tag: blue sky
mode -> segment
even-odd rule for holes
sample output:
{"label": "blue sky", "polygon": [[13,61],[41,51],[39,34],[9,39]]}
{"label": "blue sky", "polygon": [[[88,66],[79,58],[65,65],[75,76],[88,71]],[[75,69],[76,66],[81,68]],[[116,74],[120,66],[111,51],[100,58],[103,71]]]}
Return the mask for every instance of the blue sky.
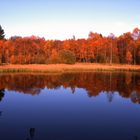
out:
{"label": "blue sky", "polygon": [[139,27],[140,29],[140,0],[0,0],[0,5],[1,9],[0,16],[0,24],[4,28],[7,39],[8,38],[15,35],[24,36],[29,36],[34,35],[47,38],[45,39],[61,39],[61,40],[65,39],[70,38],[74,35],[78,38],[87,38],[90,31],[101,33],[106,36],[113,32],[116,36],[120,35],[125,32],[134,30],[132,28]]}

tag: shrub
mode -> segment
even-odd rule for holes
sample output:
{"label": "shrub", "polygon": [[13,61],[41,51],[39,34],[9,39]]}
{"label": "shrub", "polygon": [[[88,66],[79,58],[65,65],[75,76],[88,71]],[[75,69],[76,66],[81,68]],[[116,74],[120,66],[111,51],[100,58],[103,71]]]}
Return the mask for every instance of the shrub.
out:
{"label": "shrub", "polygon": [[68,50],[61,50],[59,51],[60,63],[69,64],[75,64],[76,60],[75,54],[72,52]]}
{"label": "shrub", "polygon": [[53,51],[53,52],[47,61],[48,64],[61,64],[59,63],[64,64],[73,64],[77,61],[76,60],[75,54],[68,50],[61,50],[57,52],[55,51]]}

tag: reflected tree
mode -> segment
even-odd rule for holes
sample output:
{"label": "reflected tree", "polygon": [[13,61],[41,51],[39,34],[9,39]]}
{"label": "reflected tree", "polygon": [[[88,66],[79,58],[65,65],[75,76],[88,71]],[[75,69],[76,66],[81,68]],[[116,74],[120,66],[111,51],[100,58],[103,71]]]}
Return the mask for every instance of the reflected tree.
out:
{"label": "reflected tree", "polygon": [[112,83],[113,85],[112,81],[113,83],[112,78],[112,72],[110,72],[109,75],[109,92],[107,92],[107,97],[109,102],[112,102],[113,100],[114,92],[112,90]]}
{"label": "reflected tree", "polygon": [[[0,100],[1,102],[3,98],[5,94],[4,95],[5,90],[3,89],[1,89],[0,92]],[[2,111],[0,111],[0,117],[2,115]]]}
{"label": "reflected tree", "polygon": [[1,102],[3,98],[5,94],[4,95],[5,89],[1,89],[0,92],[0,100]]}
{"label": "reflected tree", "polygon": [[[1,101],[4,95],[4,90],[2,89],[6,88],[9,90],[13,90],[18,92],[19,93],[29,94],[34,95],[40,94],[41,89],[47,88],[50,89],[56,89],[62,87],[66,89],[68,88],[71,89],[71,93],[75,93],[75,88],[81,88],[88,92],[87,93],[89,97],[95,96],[95,97],[99,95],[102,91],[105,91],[108,101],[110,102],[113,100],[114,92],[118,92],[121,97],[126,98],[132,98],[134,103],[139,102],[140,90],[140,73],[113,73],[109,72],[103,73],[99,73],[93,72],[95,73],[73,73],[71,74],[67,73],[59,75],[36,74],[14,74],[0,75],[0,86],[1,87],[0,94],[0,99]],[[137,95],[137,97],[135,101],[134,94],[132,94],[132,91],[136,91]],[[8,81],[12,81],[10,83],[6,82]]]}
{"label": "reflected tree", "polygon": [[35,128],[30,128],[29,131],[29,137],[25,140],[33,140],[35,135]]}
{"label": "reflected tree", "polygon": [[0,116],[2,116],[2,111],[0,111]]}
{"label": "reflected tree", "polygon": [[113,100],[114,92],[109,91],[108,93],[107,91],[107,97],[109,102],[112,102]]}
{"label": "reflected tree", "polygon": [[134,140],[140,140],[138,136],[134,136]]}
{"label": "reflected tree", "polygon": [[130,96],[131,100],[136,103],[137,101],[140,105],[140,96],[136,91],[132,91],[131,95]]}

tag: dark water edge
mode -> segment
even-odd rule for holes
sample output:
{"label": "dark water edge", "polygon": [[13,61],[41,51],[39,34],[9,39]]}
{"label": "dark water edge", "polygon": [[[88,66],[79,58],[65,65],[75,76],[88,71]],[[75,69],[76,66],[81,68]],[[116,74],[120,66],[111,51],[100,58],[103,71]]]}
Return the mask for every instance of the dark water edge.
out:
{"label": "dark water edge", "polygon": [[108,72],[92,72],[88,73],[75,73],[47,75],[48,74],[19,74],[0,74],[0,140],[12,140],[10,139],[19,140],[57,140],[73,140],[77,139],[88,140],[107,140],[139,140],[140,138],[140,73],[122,72],[114,72],[116,73]]}

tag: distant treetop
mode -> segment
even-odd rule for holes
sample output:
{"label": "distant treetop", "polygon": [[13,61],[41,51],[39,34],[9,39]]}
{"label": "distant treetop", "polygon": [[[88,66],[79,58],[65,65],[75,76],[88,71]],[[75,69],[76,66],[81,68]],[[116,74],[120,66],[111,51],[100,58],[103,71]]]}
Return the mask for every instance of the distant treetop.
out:
{"label": "distant treetop", "polygon": [[5,36],[4,31],[1,26],[0,24],[0,40],[4,39]]}

